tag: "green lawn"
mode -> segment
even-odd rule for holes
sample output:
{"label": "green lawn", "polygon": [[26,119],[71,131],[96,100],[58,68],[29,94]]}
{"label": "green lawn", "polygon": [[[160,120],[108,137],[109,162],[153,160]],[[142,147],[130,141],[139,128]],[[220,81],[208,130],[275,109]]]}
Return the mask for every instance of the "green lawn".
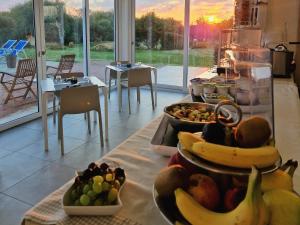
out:
{"label": "green lawn", "polygon": [[[154,65],[183,65],[183,50],[144,50],[136,49],[136,61]],[[189,66],[202,67],[211,67],[214,63],[214,49],[191,49],[189,56]],[[47,49],[46,54],[46,59],[53,61],[59,61],[61,55],[66,54],[76,54],[76,62],[82,62],[83,56],[83,49],[81,45],[78,45],[72,48],[66,47],[63,49]],[[113,51],[95,51],[91,50],[90,54],[92,60],[97,60],[114,61],[114,56]],[[28,57],[34,57],[35,52],[33,48],[29,48],[25,50]]]}

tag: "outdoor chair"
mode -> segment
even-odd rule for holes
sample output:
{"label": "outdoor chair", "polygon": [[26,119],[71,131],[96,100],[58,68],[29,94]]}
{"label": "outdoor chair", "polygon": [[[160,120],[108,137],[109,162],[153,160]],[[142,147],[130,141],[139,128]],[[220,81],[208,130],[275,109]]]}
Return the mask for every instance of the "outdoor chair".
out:
{"label": "outdoor chair", "polygon": [[56,77],[56,76],[61,75],[63,73],[70,73],[72,71],[75,60],[75,55],[73,54],[69,54],[71,55],[62,55],[60,59],[59,63],[57,67],[49,65],[47,66],[46,71],[51,68],[55,72],[47,74],[47,76],[53,76],[54,80]]}
{"label": "outdoor chair", "polygon": [[18,40],[9,40],[5,42],[0,49],[0,57],[2,57],[6,55],[7,53],[17,41]]}
{"label": "outdoor chair", "polygon": [[[111,84],[112,79],[117,80],[117,72],[113,70],[110,70],[109,77],[109,90],[108,97],[110,100]],[[124,81],[128,80],[127,79],[127,72],[125,72],[121,74],[121,82]],[[130,62],[128,61],[120,61],[121,64],[127,64]],[[116,66],[117,64],[117,62],[111,62],[110,65]]]}
{"label": "outdoor chair", "polygon": [[137,100],[139,104],[140,102],[140,87],[142,86],[149,85],[150,87],[152,104],[153,111],[155,107],[154,104],[153,89],[151,75],[151,68],[135,68],[137,69],[133,69],[129,70],[127,74],[128,78],[128,98],[129,114],[131,114],[130,97],[130,88],[132,87],[136,87],[137,89]]}
{"label": "outdoor chair", "polygon": [[9,49],[8,52],[9,54],[14,56],[18,56],[19,53],[22,52],[24,53],[25,58],[27,58],[27,56],[24,50],[24,49],[28,43],[28,41],[26,40],[20,40],[15,46],[13,49]]}
{"label": "outdoor chair", "polygon": [[[61,78],[61,79],[65,79],[74,77],[79,78],[83,77],[85,75],[81,72],[71,72],[69,73],[62,73],[60,74]],[[56,98],[60,99],[60,95],[59,92],[55,92],[54,94],[53,103],[53,123],[56,123]]]}
{"label": "outdoor chair", "polygon": [[90,116],[90,111],[94,110],[94,111],[98,112],[98,118],[100,137],[101,146],[104,146],[103,139],[102,116],[101,115],[100,101],[98,87],[96,84],[91,86],[77,87],[70,88],[66,88],[61,91],[60,100],[60,105],[58,113],[58,136],[61,142],[61,154],[64,155],[64,149],[63,126],[63,116],[67,114],[74,114],[87,113],[88,125],[88,130],[89,134],[91,133]]}
{"label": "outdoor chair", "polygon": [[[22,97],[25,99],[29,92],[31,92],[36,98],[37,96],[32,89],[32,85],[35,75],[36,71],[36,67],[35,60],[31,59],[21,59],[23,60],[19,60],[15,75],[7,72],[0,72],[1,73],[2,73],[0,80],[0,82],[8,93],[8,94],[3,104],[7,104],[9,100],[10,100]],[[26,91],[22,95],[14,96],[13,93],[17,91],[21,91],[22,90]]]}

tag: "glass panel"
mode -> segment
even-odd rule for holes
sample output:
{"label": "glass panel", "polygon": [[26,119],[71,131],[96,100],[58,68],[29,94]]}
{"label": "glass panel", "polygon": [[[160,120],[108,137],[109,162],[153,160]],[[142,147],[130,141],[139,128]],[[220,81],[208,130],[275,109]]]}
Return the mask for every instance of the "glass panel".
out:
{"label": "glass panel", "polygon": [[232,28],[233,22],[234,0],[219,0],[212,2],[205,1],[191,0],[190,13],[190,32],[189,55],[189,80],[205,71],[209,68],[217,64],[218,53],[219,35],[221,30],[224,29]]}
{"label": "glass panel", "polygon": [[158,68],[158,84],[183,86],[183,39],[184,29],[183,25],[184,17],[184,1],[172,1],[171,3],[167,0],[154,1],[150,0],[136,0],[136,38],[135,61],[152,65]]}
{"label": "glass panel", "polygon": [[47,75],[49,76],[54,75],[59,72],[57,68],[65,55],[75,55],[75,63],[70,65],[69,67],[62,72],[67,72],[70,70],[73,72],[83,72],[83,45],[82,22],[83,10],[82,1],[56,0],[44,0],[44,11],[45,33],[46,51],[46,55]]}
{"label": "glass panel", "polygon": [[102,80],[104,80],[105,69],[105,65],[109,64],[110,62],[114,61],[114,13],[114,0],[107,0],[103,1],[93,0],[89,0],[90,14],[90,60],[89,75],[97,76]]}
{"label": "glass panel", "polygon": [[[37,77],[35,73],[34,66],[36,60],[35,41],[33,1],[31,0],[13,0],[9,1],[1,1],[0,4],[0,82],[0,125],[20,118],[29,115],[38,111],[38,100],[36,95],[37,91]],[[18,66],[24,68],[17,73]],[[24,59],[32,59],[32,61],[20,61]],[[23,72],[26,70],[31,72]]]}

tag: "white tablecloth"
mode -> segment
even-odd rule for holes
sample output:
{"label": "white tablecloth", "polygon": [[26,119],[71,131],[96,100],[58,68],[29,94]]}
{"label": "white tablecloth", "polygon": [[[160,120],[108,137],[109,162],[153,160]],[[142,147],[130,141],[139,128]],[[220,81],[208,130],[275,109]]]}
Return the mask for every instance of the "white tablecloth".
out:
{"label": "white tablecloth", "polygon": [[[125,168],[126,172],[128,178],[121,195],[124,206],[117,215],[121,218],[127,218],[134,222],[145,225],[162,225],[166,224],[154,204],[152,194],[152,188],[155,177],[161,168],[166,166],[168,159],[160,155],[155,153],[150,150],[150,141],[161,119],[161,116],[151,122],[145,127],[130,137],[103,158],[116,161]],[[284,161],[290,158],[300,161],[300,103],[296,86],[289,80],[274,80],[275,109],[275,128],[276,144],[281,153]],[[23,222],[27,225],[36,225],[42,223],[36,223],[36,218],[32,215],[39,212],[42,206],[48,204],[55,194],[49,196],[26,213]],[[54,220],[51,224],[60,219],[66,218],[58,200],[58,207],[53,209],[58,217],[48,218]],[[300,193],[300,169],[295,172],[295,190]],[[70,184],[70,182],[60,189],[62,193]],[[61,194],[56,192],[56,196],[59,200]]]}

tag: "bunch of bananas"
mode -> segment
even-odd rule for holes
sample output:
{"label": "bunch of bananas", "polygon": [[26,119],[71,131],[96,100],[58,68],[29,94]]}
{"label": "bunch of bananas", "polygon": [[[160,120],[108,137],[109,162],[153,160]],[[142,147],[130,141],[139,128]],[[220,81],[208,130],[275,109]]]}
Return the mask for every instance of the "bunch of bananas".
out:
{"label": "bunch of bananas", "polygon": [[180,132],[178,137],[183,148],[197,156],[216,163],[228,166],[233,166],[241,168],[253,168],[247,183],[247,192],[245,198],[240,202],[236,208],[231,211],[223,213],[212,211],[207,209],[200,204],[191,196],[181,188],[175,190],[176,205],[181,213],[187,221],[193,225],[221,225],[219,224],[228,225],[300,225],[300,200],[299,195],[293,190],[293,175],[298,165],[298,161],[288,160],[281,168],[270,174],[263,175],[255,168],[262,168],[272,165],[278,160],[280,156],[277,149],[272,146],[265,146],[254,148],[242,148],[219,145],[206,142],[201,138],[196,135],[185,132]]}

